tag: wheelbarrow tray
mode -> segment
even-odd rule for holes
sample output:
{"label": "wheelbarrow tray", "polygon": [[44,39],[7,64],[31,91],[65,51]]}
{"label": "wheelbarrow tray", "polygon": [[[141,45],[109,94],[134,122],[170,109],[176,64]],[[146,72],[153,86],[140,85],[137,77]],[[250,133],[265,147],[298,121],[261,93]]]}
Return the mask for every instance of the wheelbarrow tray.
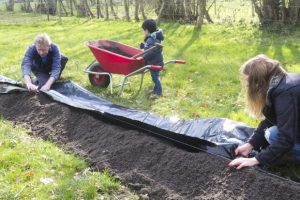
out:
{"label": "wheelbarrow tray", "polygon": [[98,40],[96,41],[90,41],[86,42],[87,47],[88,46],[98,62],[100,64],[104,71],[113,74],[127,75],[131,73],[144,66],[144,60],[138,60],[131,57],[144,51],[133,47],[117,42],[109,40]]}

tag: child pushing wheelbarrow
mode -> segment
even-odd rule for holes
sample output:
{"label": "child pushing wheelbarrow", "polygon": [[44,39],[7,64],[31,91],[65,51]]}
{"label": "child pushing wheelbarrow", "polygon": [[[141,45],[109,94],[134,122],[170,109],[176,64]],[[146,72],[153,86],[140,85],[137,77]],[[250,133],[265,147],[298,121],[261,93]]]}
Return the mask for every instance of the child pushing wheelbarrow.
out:
{"label": "child pushing wheelbarrow", "polygon": [[[145,73],[151,72],[152,78],[155,84],[154,91],[154,95],[161,95],[161,90],[156,91],[157,83],[157,78],[159,78],[159,71],[161,71],[165,65],[172,63],[185,64],[185,61],[181,60],[170,60],[165,62],[161,59],[157,59],[159,61],[156,65],[155,56],[151,56],[159,51],[160,55],[163,47],[160,43],[162,38],[159,38],[160,31],[152,31],[156,29],[156,25],[151,28],[151,26],[145,27],[144,25],[147,20],[143,23],[143,27],[145,34],[145,43],[140,47],[144,47],[145,51],[118,42],[106,40],[89,41],[85,43],[89,47],[96,59],[86,68],[85,72],[89,74],[89,79],[92,85],[103,88],[110,86],[111,93],[113,93],[113,87],[120,87],[119,91],[119,95],[123,92],[124,86],[128,84],[128,78],[137,75],[141,75],[139,91],[141,90]],[[119,84],[113,84],[113,74],[124,75],[123,81]]]}

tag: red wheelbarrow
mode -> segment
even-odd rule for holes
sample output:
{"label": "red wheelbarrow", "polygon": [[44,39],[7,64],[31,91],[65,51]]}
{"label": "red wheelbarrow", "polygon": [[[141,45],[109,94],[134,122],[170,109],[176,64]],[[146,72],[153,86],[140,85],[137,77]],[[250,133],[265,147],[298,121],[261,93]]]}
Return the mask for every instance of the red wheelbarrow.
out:
{"label": "red wheelbarrow", "polygon": [[[89,47],[96,59],[86,68],[85,72],[88,73],[89,79],[91,84],[98,87],[107,88],[110,84],[110,90],[113,94],[113,87],[121,87],[118,94],[121,94],[123,90],[124,86],[128,84],[128,78],[135,75],[141,75],[140,87],[138,92],[140,92],[143,82],[145,72],[146,73],[151,69],[157,70],[161,70],[163,68],[161,66],[147,65],[145,66],[143,59],[139,59],[142,55],[157,48],[162,48],[162,45],[158,44],[146,51],[141,50],[124,44],[113,41],[107,40],[99,40],[95,41],[89,41],[84,43]],[[124,75],[124,80],[120,84],[114,85],[113,80],[112,74]],[[185,64],[185,60],[170,60],[166,62],[163,64],[165,65],[172,63]]]}

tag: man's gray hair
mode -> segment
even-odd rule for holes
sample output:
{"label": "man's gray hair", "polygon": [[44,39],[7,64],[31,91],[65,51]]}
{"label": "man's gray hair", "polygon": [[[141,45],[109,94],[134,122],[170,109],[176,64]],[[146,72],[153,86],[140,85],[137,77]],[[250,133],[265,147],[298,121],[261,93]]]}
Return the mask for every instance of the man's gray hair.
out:
{"label": "man's gray hair", "polygon": [[35,43],[34,41],[35,46],[40,47],[49,47],[47,46],[51,45],[51,40],[49,36],[45,33],[43,33],[38,35],[37,35],[35,39]]}

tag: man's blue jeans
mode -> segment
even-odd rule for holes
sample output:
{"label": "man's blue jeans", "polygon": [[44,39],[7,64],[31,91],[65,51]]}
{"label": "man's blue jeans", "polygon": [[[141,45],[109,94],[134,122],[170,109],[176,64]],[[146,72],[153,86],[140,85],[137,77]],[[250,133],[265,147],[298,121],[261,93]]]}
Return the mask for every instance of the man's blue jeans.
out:
{"label": "man's blue jeans", "polygon": [[[35,71],[34,74],[36,76],[36,80],[35,84],[39,86],[40,87],[41,87],[47,82],[50,77],[50,72],[42,71]],[[61,70],[59,76],[60,78],[62,71],[63,71],[65,67],[67,62],[68,62],[68,58],[66,56],[62,55],[61,56],[61,60],[60,62],[61,66]]]}
{"label": "man's blue jeans", "polygon": [[[269,128],[265,131],[265,137],[269,144],[271,144],[277,141],[278,141],[279,137],[279,131],[277,127],[278,126],[274,126]],[[300,143],[296,143],[293,148],[290,152],[289,154],[293,156],[298,160],[300,160]]]}
{"label": "man's blue jeans", "polygon": [[160,71],[158,70],[152,70],[150,69],[151,76],[154,83],[154,86],[153,93],[157,95],[162,95],[162,88],[160,80]]}

